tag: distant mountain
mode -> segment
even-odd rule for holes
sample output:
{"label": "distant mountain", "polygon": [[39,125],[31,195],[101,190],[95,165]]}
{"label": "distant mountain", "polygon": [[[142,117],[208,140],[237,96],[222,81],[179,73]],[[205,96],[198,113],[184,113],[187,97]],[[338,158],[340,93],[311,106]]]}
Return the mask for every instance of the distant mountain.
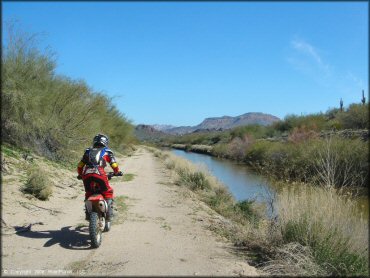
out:
{"label": "distant mountain", "polygon": [[162,131],[169,134],[179,135],[183,134],[190,133],[196,130],[197,128],[190,126],[182,126],[173,128],[170,129]]}
{"label": "distant mountain", "polygon": [[226,129],[235,128],[233,127],[248,125],[252,124],[265,125],[269,125],[275,122],[280,120],[278,117],[271,115],[258,112],[249,112],[251,113],[246,113],[242,115],[234,117],[226,116],[220,117],[206,118],[200,125],[196,126],[201,129],[212,128],[220,129],[218,128]]}
{"label": "distant mountain", "polygon": [[153,126],[140,124],[136,126],[134,131],[135,135],[139,140],[146,141],[154,141],[159,140],[164,137],[169,135],[165,133],[156,129]]}
{"label": "distant mountain", "polygon": [[188,133],[204,131],[209,130],[209,131],[230,129],[238,126],[242,126],[254,124],[262,125],[266,126],[280,120],[278,117],[268,114],[257,112],[250,112],[239,116],[233,117],[229,116],[215,117],[207,118],[201,123],[195,126],[183,126],[166,129],[162,129],[163,132],[171,134],[179,134],[179,135]]}
{"label": "distant mountain", "polygon": [[157,141],[169,135],[180,135],[190,133],[211,132],[216,131],[220,131],[240,126],[250,125],[254,124],[263,125],[269,125],[275,122],[280,120],[278,117],[268,114],[257,112],[251,112],[235,117],[227,116],[206,118],[203,122],[195,126],[182,126],[176,127],[169,125],[148,125],[140,124],[135,127],[135,134],[140,140],[153,141]]}
{"label": "distant mountain", "polygon": [[172,125],[166,125],[154,124],[156,125],[151,125],[153,128],[159,131],[163,131],[174,128],[176,127]]}
{"label": "distant mountain", "polygon": [[192,133],[205,133],[210,132],[223,131],[223,129],[221,128],[217,128],[219,129],[214,128],[210,129],[208,128],[206,129],[197,129],[191,132]]}

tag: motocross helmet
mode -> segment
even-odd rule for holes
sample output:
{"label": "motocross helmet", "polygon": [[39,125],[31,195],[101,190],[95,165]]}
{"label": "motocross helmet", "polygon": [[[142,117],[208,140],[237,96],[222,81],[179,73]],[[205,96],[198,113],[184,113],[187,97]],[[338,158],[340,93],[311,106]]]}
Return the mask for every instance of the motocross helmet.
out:
{"label": "motocross helmet", "polygon": [[109,142],[109,140],[108,136],[99,133],[99,134],[96,135],[93,140],[93,146],[96,147],[100,145],[101,146],[107,147]]}

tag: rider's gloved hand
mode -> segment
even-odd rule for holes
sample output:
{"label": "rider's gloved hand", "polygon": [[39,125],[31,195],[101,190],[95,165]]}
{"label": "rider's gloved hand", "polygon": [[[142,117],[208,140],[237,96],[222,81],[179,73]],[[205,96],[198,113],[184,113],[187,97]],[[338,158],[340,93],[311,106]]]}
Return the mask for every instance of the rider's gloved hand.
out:
{"label": "rider's gloved hand", "polygon": [[80,175],[78,175],[77,178],[78,180],[82,180],[82,176]]}
{"label": "rider's gloved hand", "polygon": [[122,171],[117,171],[119,172],[115,173],[115,176],[123,176],[123,175]]}

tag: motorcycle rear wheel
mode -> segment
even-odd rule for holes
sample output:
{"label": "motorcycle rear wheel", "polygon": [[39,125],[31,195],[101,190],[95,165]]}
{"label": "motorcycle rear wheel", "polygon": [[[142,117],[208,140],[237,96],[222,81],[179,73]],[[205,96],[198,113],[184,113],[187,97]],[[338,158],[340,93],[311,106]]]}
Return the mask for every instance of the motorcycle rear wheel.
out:
{"label": "motorcycle rear wheel", "polygon": [[99,217],[98,213],[94,212],[91,212],[90,216],[89,231],[91,242],[92,247],[97,248],[101,245],[102,239],[102,231],[100,227],[99,226]]}

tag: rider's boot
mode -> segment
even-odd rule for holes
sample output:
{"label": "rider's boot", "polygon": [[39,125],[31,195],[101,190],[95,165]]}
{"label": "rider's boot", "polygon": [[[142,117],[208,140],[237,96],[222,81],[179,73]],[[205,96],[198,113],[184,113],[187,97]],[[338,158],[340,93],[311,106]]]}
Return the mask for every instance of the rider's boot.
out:
{"label": "rider's boot", "polygon": [[90,215],[87,209],[86,205],[84,206],[85,216],[85,220],[89,221],[90,219]]}
{"label": "rider's boot", "polygon": [[112,221],[113,219],[113,199],[106,199],[106,200],[108,207],[107,217],[107,221]]}

